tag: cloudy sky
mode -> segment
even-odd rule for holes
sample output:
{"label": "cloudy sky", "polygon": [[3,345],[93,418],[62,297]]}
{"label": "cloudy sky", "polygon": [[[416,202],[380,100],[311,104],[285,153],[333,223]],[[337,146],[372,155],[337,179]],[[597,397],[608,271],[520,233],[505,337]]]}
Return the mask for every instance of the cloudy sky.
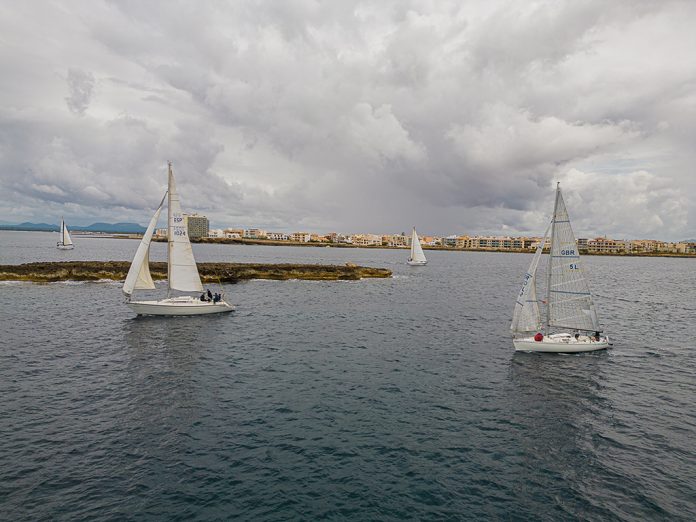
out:
{"label": "cloudy sky", "polygon": [[696,2],[663,0],[437,1],[335,1],[297,0],[242,2],[104,1],[0,2],[0,221],[58,221],[62,214],[74,225],[108,220],[146,223],[165,189],[167,159],[173,162],[184,208],[207,214],[215,225],[257,226],[271,230],[399,232],[416,225],[423,234],[541,233],[551,212],[554,181],[561,181],[577,235],[685,239],[696,235]]}

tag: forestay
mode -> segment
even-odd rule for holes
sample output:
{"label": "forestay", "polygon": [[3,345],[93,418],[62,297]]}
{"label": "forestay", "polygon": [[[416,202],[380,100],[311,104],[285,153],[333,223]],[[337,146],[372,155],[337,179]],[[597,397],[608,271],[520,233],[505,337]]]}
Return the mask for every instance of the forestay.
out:
{"label": "forestay", "polygon": [[549,232],[550,224],[546,230],[542,239],[539,244],[525,277],[515,305],[511,327],[512,333],[524,333],[537,332],[542,330],[541,317],[536,292],[536,276],[539,263]]}
{"label": "forestay", "polygon": [[581,261],[565,204],[559,187],[557,191],[552,224],[550,261],[549,261],[547,326],[561,328],[583,330],[599,330],[598,320],[587,281],[583,272]]}
{"label": "forestay", "polygon": [[181,209],[181,205],[172,170],[170,164],[168,182],[169,190],[168,213],[168,249],[169,271],[169,288],[173,290],[202,292],[203,290],[190,243],[186,223]]}
{"label": "forestay", "polygon": [[149,266],[149,249],[156,224],[158,220],[166,197],[166,192],[158,208],[153,216],[139,245],[123,286],[123,293],[130,296],[135,289],[154,289],[155,286],[150,273]]}

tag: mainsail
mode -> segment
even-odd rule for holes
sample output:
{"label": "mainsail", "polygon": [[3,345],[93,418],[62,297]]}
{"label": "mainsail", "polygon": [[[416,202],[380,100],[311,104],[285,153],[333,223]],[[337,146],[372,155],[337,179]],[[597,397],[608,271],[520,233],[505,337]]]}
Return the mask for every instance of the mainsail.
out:
{"label": "mainsail", "polygon": [[61,243],[66,246],[73,245],[68,229],[65,223],[63,217],[61,220]]}
{"label": "mainsail", "polygon": [[546,332],[551,327],[590,331],[600,330],[595,309],[587,281],[584,276],[576,241],[571,226],[567,210],[559,187],[557,187],[555,206],[551,229],[551,247],[548,274],[548,301],[546,323]]}
{"label": "mainsail", "polygon": [[427,261],[420,243],[418,237],[415,227],[413,229],[411,241],[411,248],[410,261],[421,262],[425,262]]}
{"label": "mainsail", "polygon": [[202,292],[203,290],[190,243],[186,223],[181,209],[181,205],[172,170],[169,163],[168,193],[169,195],[168,206],[168,280],[169,288],[173,290]]}
{"label": "mainsail", "polygon": [[150,273],[149,266],[149,249],[156,224],[159,218],[166,197],[166,193],[158,208],[153,216],[139,245],[123,286],[123,292],[129,297],[135,289],[154,289],[155,286]]}
{"label": "mainsail", "polygon": [[536,275],[539,263],[546,241],[549,231],[550,223],[542,239],[539,244],[525,277],[515,305],[511,327],[512,333],[522,333],[537,332],[542,329],[541,319],[538,302],[536,294]]}

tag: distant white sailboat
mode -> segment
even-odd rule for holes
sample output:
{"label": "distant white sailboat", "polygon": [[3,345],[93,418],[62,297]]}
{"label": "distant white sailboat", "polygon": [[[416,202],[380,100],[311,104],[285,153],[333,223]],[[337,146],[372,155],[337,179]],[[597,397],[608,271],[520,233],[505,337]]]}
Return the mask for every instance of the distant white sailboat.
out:
{"label": "distant white sailboat", "polygon": [[[584,276],[577,246],[559,184],[556,193],[553,217],[536,251],[524,280],[516,302],[511,329],[513,333],[513,343],[517,351],[550,352],[568,353],[593,351],[605,349],[610,345],[608,337],[600,334],[601,330],[588,284]],[[550,249],[547,269],[546,308],[545,320],[543,326],[536,291],[536,275],[540,259],[550,230]]]}
{"label": "distant white sailboat", "polygon": [[[171,316],[194,315],[231,312],[235,307],[222,300],[215,302],[202,300],[198,297],[187,295],[171,297],[171,290],[202,293],[203,289],[193,254],[172,170],[171,163],[168,165],[168,190],[151,220],[137,250],[123,286],[123,291],[127,298],[126,304],[139,315],[156,315]],[[149,268],[149,248],[156,224],[166,197],[168,202],[168,297],[158,301],[134,301],[130,298],[135,289],[155,289]]]}
{"label": "distant white sailboat", "polygon": [[67,227],[63,218],[61,218],[60,237],[59,241],[57,243],[57,248],[61,250],[70,250],[74,249],[74,245],[71,238]]}
{"label": "distant white sailboat", "polygon": [[427,264],[427,260],[425,256],[418,237],[415,227],[413,229],[411,241],[411,249],[410,256],[407,263],[412,266],[422,266]]}

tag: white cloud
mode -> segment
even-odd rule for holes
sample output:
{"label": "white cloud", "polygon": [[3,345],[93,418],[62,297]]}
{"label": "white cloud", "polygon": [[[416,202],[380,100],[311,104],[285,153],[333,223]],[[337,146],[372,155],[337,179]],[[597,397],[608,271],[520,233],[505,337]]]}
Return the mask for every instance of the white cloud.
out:
{"label": "white cloud", "polygon": [[[184,202],[209,215],[215,222],[292,229],[300,225],[325,230],[403,230],[415,221],[424,233],[537,231],[542,225],[555,180],[562,179],[570,193],[599,195],[594,186],[620,193],[610,212],[593,211],[579,217],[584,231],[629,236],[651,235],[678,240],[696,219],[696,206],[685,195],[696,189],[691,170],[694,162],[696,65],[691,57],[696,44],[695,3],[675,1],[547,1],[523,3],[500,0],[485,2],[255,2],[170,4],[166,2],[13,3],[1,7],[0,88],[0,219],[45,221],[69,211],[72,222],[113,219],[145,221],[162,193],[166,160],[173,160]],[[621,217],[642,207],[646,209],[636,218]],[[593,180],[582,187],[573,185],[589,177]]]}

